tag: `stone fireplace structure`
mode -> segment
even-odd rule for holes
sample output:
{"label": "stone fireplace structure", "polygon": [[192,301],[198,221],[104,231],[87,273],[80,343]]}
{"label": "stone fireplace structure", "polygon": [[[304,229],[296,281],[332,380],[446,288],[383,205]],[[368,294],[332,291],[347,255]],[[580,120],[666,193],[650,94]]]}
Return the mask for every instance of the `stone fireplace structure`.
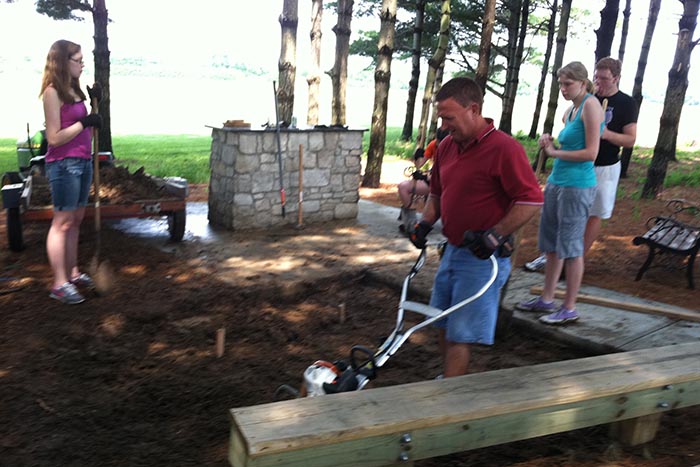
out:
{"label": "stone fireplace structure", "polygon": [[[276,130],[270,129],[213,128],[212,133],[208,218],[211,223],[231,230],[264,228],[297,223],[299,210],[299,176],[302,172],[302,211],[304,224],[357,218],[358,208],[363,130],[324,127],[312,129],[280,129],[282,153],[282,179],[286,194],[285,217],[282,217],[277,139]],[[301,145],[303,168],[298,167]]]}

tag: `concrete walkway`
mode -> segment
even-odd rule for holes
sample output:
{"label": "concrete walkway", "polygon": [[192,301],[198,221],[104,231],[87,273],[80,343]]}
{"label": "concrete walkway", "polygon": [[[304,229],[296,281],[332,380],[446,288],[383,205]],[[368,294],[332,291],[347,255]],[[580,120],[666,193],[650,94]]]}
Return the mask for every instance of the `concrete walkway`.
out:
{"label": "concrete walkway", "polygon": [[[585,348],[594,353],[607,353],[617,351],[625,351],[697,341],[700,337],[700,322],[668,318],[664,316],[624,310],[578,302],[577,308],[582,318],[577,322],[562,326],[552,326],[539,323],[539,314],[523,312],[514,309],[516,303],[534,297],[529,290],[534,286],[543,286],[544,275],[514,268],[503,303],[504,311],[512,314],[512,326],[523,327],[552,339]],[[384,237],[387,248],[400,248],[417,252],[407,239],[398,234],[397,225],[398,208],[393,208],[361,200],[358,221],[369,235]],[[580,293],[619,302],[660,307],[670,310],[700,315],[698,311],[685,309],[592,286],[583,286]],[[373,265],[373,273],[387,282],[399,284],[410,268],[410,261],[405,264]],[[427,301],[437,263],[436,255],[433,250],[424,269],[415,279],[416,290]],[[437,227],[429,236],[429,244],[437,244],[442,238]]]}

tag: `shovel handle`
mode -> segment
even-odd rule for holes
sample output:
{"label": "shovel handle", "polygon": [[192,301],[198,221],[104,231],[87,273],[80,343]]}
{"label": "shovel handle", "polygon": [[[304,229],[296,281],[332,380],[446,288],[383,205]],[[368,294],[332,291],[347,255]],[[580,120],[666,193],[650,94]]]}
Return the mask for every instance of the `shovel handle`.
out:
{"label": "shovel handle", "polygon": [[[100,194],[100,183],[99,160],[99,133],[97,129],[93,127],[92,130],[93,156],[93,177],[95,196],[94,209],[95,229],[97,233],[101,230]],[[97,114],[99,111],[99,102],[96,96],[91,97],[91,114]]]}

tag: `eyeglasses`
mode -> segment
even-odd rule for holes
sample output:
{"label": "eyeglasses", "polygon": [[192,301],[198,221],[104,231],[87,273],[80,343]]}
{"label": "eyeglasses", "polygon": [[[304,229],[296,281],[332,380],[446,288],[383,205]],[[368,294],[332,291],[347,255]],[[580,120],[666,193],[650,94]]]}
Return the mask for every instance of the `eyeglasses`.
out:
{"label": "eyeglasses", "polygon": [[83,59],[79,60],[73,58],[69,58],[69,60],[82,66],[84,65],[84,61],[82,60]]}

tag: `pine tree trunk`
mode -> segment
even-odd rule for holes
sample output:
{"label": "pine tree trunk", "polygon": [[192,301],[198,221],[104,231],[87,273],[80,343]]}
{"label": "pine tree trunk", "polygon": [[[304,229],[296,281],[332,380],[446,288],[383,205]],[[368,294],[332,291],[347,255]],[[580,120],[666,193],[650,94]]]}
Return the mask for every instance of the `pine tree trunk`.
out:
{"label": "pine tree trunk", "polygon": [[294,109],[294,90],[296,71],[296,49],[298,18],[298,0],[284,0],[283,7],[283,11],[279,18],[281,29],[281,49],[280,58],[278,63],[279,77],[278,99],[280,123],[284,126],[288,126],[291,123]]}
{"label": "pine tree trunk", "polygon": [[411,141],[414,123],[415,107],[420,75],[421,41],[424,23],[425,7],[426,0],[416,0],[416,15],[413,34],[412,55],[412,63],[411,78],[409,82],[409,87],[406,111],[405,120],[401,136],[401,141]]}
{"label": "pine tree trunk", "polygon": [[[552,69],[552,73],[547,112],[543,129],[543,134],[551,134],[552,133],[559,95],[559,86],[557,76],[557,71],[561,68],[567,40],[568,28],[572,0],[562,0],[559,24],[556,42],[555,57]],[[546,166],[546,157],[542,163],[543,171]],[[537,166],[538,162],[536,159],[532,166]],[[543,155],[543,151],[538,151],[538,155]]]}
{"label": "pine tree trunk", "polygon": [[440,30],[437,48],[429,61],[429,67],[426,80],[422,102],[422,107],[416,147],[424,147],[426,142],[426,132],[432,101],[434,83],[436,79],[437,72],[444,62],[449,42],[449,36],[451,16],[451,0],[442,0]]}
{"label": "pine tree trunk", "polygon": [[351,25],[353,5],[353,0],[338,0],[337,7],[338,16],[336,25],[332,29],[336,36],[335,62],[333,68],[328,74],[330,75],[332,84],[332,113],[331,117],[332,125],[338,125],[343,126],[346,122],[346,98],[347,76],[347,66],[349,51],[349,43],[351,31]]}
{"label": "pine tree trunk", "polygon": [[629,29],[629,24],[631,13],[631,0],[626,0],[626,5],[623,11],[623,24],[619,49],[618,54],[618,59],[622,62],[624,62],[624,58],[627,38]]}
{"label": "pine tree trunk", "polygon": [[[504,93],[502,114],[500,120],[499,129],[510,135],[512,131],[512,118],[519,80],[519,75],[527,30],[530,0],[516,1],[515,6],[511,13],[516,15],[517,20],[510,21],[514,23],[513,33],[516,35],[514,42],[516,46],[509,57],[507,71],[506,84]],[[511,29],[509,26],[509,37],[511,33]],[[515,9],[517,6],[517,13]]]}
{"label": "pine tree trunk", "polygon": [[378,44],[377,64],[375,72],[375,93],[369,145],[367,156],[367,163],[362,183],[363,187],[379,188],[386,135],[386,127],[388,102],[391,74],[391,64],[395,40],[395,29],[397,6],[397,0],[383,0],[380,15],[381,23]]}
{"label": "pine tree trunk", "polygon": [[555,56],[552,71],[550,91],[547,112],[544,124],[543,133],[552,133],[559,95],[559,87],[557,77],[557,71],[562,67],[564,54],[566,46],[568,30],[568,23],[570,15],[572,0],[562,0],[556,43]]}
{"label": "pine tree trunk", "polygon": [[99,112],[102,117],[103,123],[99,133],[99,151],[103,151],[112,152],[111,123],[111,113],[110,109],[111,105],[110,92],[110,53],[108,45],[108,41],[107,28],[109,20],[105,0],[95,0],[92,13],[94,26],[94,35],[95,47],[94,51],[95,69],[95,81],[102,87],[102,98],[99,102]]}
{"label": "pine tree trunk", "polygon": [[321,75],[320,63],[321,55],[321,44],[322,34],[321,27],[323,8],[323,0],[312,0],[311,29],[310,35],[311,49],[311,66],[307,80],[308,86],[308,98],[307,125],[312,126],[318,125],[319,117],[319,102]]}
{"label": "pine tree trunk", "polygon": [[556,15],[558,7],[558,0],[553,0],[551,8],[551,14],[548,23],[547,44],[543,62],[534,112],[530,131],[528,136],[532,139],[537,138],[537,132],[543,99],[546,80],[549,69],[549,63],[554,40],[556,23]]}
{"label": "pine tree trunk", "polygon": [[652,160],[647,173],[647,178],[642,191],[642,198],[655,198],[661,190],[666,176],[668,162],[675,160],[675,156],[678,128],[682,109],[688,84],[688,74],[690,66],[690,58],[694,47],[697,43],[692,41],[697,22],[699,0],[683,0],[684,11],[679,23],[679,31],[673,65],[668,74],[669,78],[662,114],[660,120],[660,126]]}
{"label": "pine tree trunk", "polygon": [[[632,96],[637,104],[639,111],[641,111],[641,105],[643,100],[642,87],[644,75],[648,59],[649,52],[660,8],[661,0],[651,0],[649,6],[649,13],[645,32],[643,40],[635,78]],[[627,172],[632,156],[633,148],[623,148],[621,156],[621,171],[620,178],[627,178]]]}
{"label": "pine tree trunk", "polygon": [[597,44],[595,52],[595,63],[597,63],[600,59],[611,55],[611,51],[619,9],[619,0],[606,0],[606,6],[600,11],[601,20],[599,29],[595,31],[597,38]]}
{"label": "pine tree trunk", "polygon": [[[437,102],[434,101],[432,105],[431,112],[430,123],[428,133],[427,141],[432,141],[436,136],[438,123],[437,108]],[[444,74],[445,61],[443,61],[437,71],[436,76],[433,87],[433,95],[436,95],[440,90],[442,86]]]}
{"label": "pine tree trunk", "polygon": [[484,14],[482,22],[482,28],[479,52],[479,59],[475,75],[475,80],[485,93],[490,65],[491,55],[491,46],[492,38],[495,22],[495,16],[496,0],[486,0]]}

